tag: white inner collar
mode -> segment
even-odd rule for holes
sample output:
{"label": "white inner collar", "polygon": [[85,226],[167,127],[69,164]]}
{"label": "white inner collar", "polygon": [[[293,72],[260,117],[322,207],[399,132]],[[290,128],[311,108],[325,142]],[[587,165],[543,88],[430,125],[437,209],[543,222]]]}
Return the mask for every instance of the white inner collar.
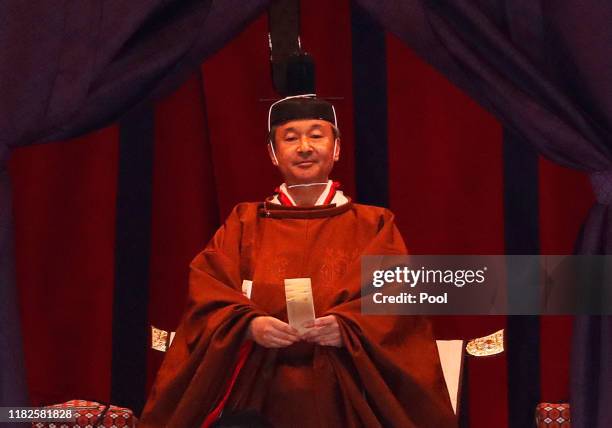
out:
{"label": "white inner collar", "polygon": [[[328,180],[327,184],[315,203],[315,206],[319,206],[323,204],[332,190],[333,180]],[[333,198],[330,202],[330,204],[335,204],[338,206],[342,205],[348,202],[348,199],[344,196],[342,191],[337,190]],[[286,196],[293,206],[297,206],[294,200],[289,193],[285,182],[279,186],[279,190]],[[273,203],[281,204],[279,200],[278,195],[275,195],[272,200]]]}

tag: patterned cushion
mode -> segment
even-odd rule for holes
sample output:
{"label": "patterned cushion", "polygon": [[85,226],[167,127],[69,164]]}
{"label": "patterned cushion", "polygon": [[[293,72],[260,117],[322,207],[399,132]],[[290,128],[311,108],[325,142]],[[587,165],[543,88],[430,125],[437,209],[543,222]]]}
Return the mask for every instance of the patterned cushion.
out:
{"label": "patterned cushion", "polygon": [[539,403],[536,408],[536,424],[537,428],[568,428],[571,426],[570,421],[570,405],[567,403]]}
{"label": "patterned cushion", "polygon": [[[31,424],[33,428],[80,428],[91,427],[95,422],[106,406],[97,402],[81,400],[71,400],[61,404],[46,406],[49,408],[71,408],[76,417],[74,422],[48,422],[42,423],[40,422]],[[96,427],[101,426],[105,428],[135,428],[137,420],[130,409],[110,405],[109,411],[105,413],[103,421],[99,421],[100,425],[96,425]]]}

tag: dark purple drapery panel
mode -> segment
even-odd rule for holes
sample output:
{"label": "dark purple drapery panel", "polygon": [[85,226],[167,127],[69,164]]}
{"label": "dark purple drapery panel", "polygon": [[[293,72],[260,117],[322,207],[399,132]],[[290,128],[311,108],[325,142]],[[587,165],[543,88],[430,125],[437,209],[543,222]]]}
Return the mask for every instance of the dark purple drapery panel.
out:
{"label": "dark purple drapery panel", "polygon": [[[16,289],[14,285],[14,262],[12,242],[13,235],[11,219],[11,211],[10,186],[8,172],[1,162],[0,164],[0,365],[0,406],[13,406],[25,404],[26,394],[23,353],[21,346],[21,333],[17,303]],[[2,156],[2,150],[0,146],[0,161]]]}
{"label": "dark purple drapery panel", "polygon": [[145,99],[171,90],[193,69],[234,35],[267,4],[267,0],[231,1],[191,0],[166,0],[109,1],[93,0],[61,3],[51,9],[48,2],[41,1],[25,3],[15,0],[0,3],[0,50],[2,57],[0,68],[0,143],[10,146],[64,139],[104,125],[116,119],[126,110]]}
{"label": "dark purple drapery panel", "polygon": [[38,1],[7,0],[0,3],[0,286],[0,406],[23,404],[26,400],[13,269],[13,249],[9,184],[6,163],[12,147],[69,138],[108,124],[136,106],[171,91],[208,56],[218,49],[236,34],[267,5],[268,0],[172,0],[89,0],[53,3]]}
{"label": "dark purple drapery panel", "polygon": [[[389,30],[413,48],[417,53],[494,114],[508,128],[520,135],[543,155],[558,164],[583,170],[590,174],[597,201],[587,217],[577,249],[584,254],[612,254],[612,242],[612,85],[612,3],[598,0],[586,0],[578,4],[569,0],[552,1],[536,0],[484,0],[472,1],[398,0],[392,1],[356,0]],[[608,317],[578,318],[574,342],[572,384],[572,425],[581,428],[612,427],[612,414],[605,409],[612,400],[612,320]]]}
{"label": "dark purple drapery panel", "polygon": [[[609,77],[601,66],[601,92],[593,88],[591,97],[582,96],[575,87],[568,88],[564,80],[580,79],[567,52],[569,48],[565,40],[576,37],[571,26],[558,17],[574,16],[570,8],[565,15],[556,10],[554,14],[546,8],[543,1],[497,1],[485,0],[469,2],[455,1],[438,2],[422,0],[411,0],[380,2],[369,0],[357,1],[384,24],[386,28],[407,43],[421,56],[498,117],[506,127],[515,131],[537,147],[542,154],[559,164],[588,171],[604,171],[611,165],[610,142],[612,112],[604,122],[605,114],[605,87],[610,85]],[[593,0],[579,9],[594,15],[603,14],[601,10],[612,7]],[[599,34],[611,33],[608,23],[597,18],[591,28],[593,38]],[[609,43],[599,42],[600,57],[609,53]],[[517,38],[527,44],[519,45],[512,41]],[[558,7],[556,2],[550,5],[551,10]],[[601,102],[595,103],[590,100],[600,98]],[[539,27],[530,28],[532,22]],[[560,71],[557,66],[566,67]]]}

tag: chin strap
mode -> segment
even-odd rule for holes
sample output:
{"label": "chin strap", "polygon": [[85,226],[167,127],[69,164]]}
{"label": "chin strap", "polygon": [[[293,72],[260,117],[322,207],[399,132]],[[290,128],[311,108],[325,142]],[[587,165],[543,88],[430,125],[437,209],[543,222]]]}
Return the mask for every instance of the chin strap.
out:
{"label": "chin strap", "polygon": [[286,186],[287,190],[288,189],[299,187],[309,187],[317,185],[323,185],[327,186],[328,182],[316,182],[318,183],[313,183],[299,184]]}
{"label": "chin strap", "polygon": [[278,160],[275,153],[274,146],[271,140],[269,143],[271,150],[273,158],[273,163],[276,167],[277,166],[279,165]]}
{"label": "chin strap", "polygon": [[[274,191],[278,196],[279,203],[284,206],[296,206],[292,198],[286,192],[286,186],[279,186]],[[333,199],[336,194],[336,191],[341,188],[341,183],[337,181],[333,181],[325,198],[320,205],[329,205]],[[315,184],[319,185],[324,183],[310,183],[302,185],[295,185],[291,187],[302,186],[315,185]]]}

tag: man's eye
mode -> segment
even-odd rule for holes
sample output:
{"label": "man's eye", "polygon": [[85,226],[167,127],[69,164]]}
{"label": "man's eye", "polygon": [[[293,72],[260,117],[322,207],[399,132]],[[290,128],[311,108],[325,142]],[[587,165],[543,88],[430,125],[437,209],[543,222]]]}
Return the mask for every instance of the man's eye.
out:
{"label": "man's eye", "polygon": [[286,136],[285,139],[285,141],[290,142],[298,140],[296,136]]}
{"label": "man's eye", "polygon": [[323,138],[323,135],[319,134],[312,134],[310,137],[314,139],[318,139]]}

